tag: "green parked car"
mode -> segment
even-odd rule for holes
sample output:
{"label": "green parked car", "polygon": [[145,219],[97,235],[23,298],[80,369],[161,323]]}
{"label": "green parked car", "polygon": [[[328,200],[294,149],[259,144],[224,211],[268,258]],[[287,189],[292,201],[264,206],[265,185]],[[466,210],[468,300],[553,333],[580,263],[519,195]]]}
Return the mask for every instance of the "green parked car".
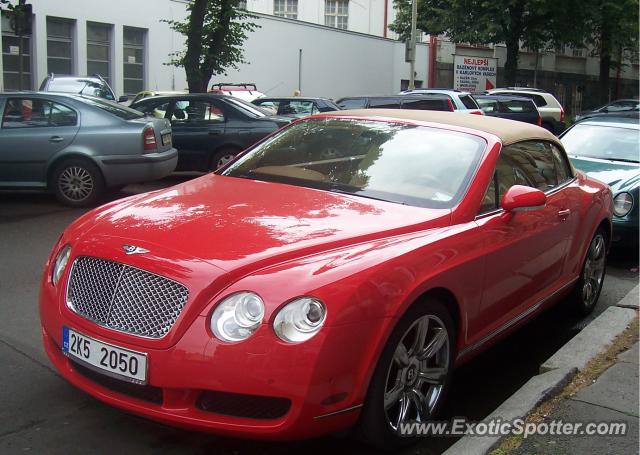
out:
{"label": "green parked car", "polygon": [[639,224],[639,216],[638,203],[640,179],[640,151],[639,147],[640,121],[638,117],[623,117],[607,116],[586,119],[575,124],[560,136],[562,142],[575,168],[581,170],[590,176],[607,183],[611,187],[614,200],[613,233],[612,246],[638,246]]}

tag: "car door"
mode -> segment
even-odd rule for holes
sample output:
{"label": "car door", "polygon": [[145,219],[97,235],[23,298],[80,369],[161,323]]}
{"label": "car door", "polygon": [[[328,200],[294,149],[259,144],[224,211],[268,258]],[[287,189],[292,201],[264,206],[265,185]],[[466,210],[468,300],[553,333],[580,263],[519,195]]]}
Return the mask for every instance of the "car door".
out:
{"label": "car door", "polygon": [[[477,321],[478,337],[486,336],[536,308],[541,299],[561,286],[566,278],[565,268],[569,238],[576,220],[576,213],[571,214],[571,202],[565,191],[565,183],[559,184],[555,161],[550,144],[543,141],[524,141],[503,148],[495,170],[494,178],[488,188],[478,217],[476,221],[486,249],[486,264],[481,309],[482,321]],[[524,185],[538,188],[547,194],[547,202],[544,208],[524,212],[506,213],[498,205],[506,190],[514,185]]]}
{"label": "car door", "polygon": [[78,113],[72,108],[62,103],[44,98],[23,96],[11,96],[6,98],[2,113],[2,121],[0,125],[0,180],[5,184],[10,184],[18,186],[46,186],[46,166],[54,155],[72,143],[80,127]]}
{"label": "car door", "polygon": [[220,103],[215,99],[186,97],[175,99],[169,115],[172,126],[173,139],[174,145],[179,151],[179,169],[186,169],[207,170],[212,153],[224,142],[227,116]]}

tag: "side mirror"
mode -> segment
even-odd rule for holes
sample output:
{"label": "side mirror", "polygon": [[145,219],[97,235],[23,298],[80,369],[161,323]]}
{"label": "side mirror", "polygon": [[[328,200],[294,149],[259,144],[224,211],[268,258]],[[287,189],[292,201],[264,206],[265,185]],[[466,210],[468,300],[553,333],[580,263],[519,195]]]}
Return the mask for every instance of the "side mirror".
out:
{"label": "side mirror", "polygon": [[129,96],[123,95],[118,98],[118,103],[122,103],[127,102],[129,98],[127,97]]}
{"label": "side mirror", "polygon": [[504,195],[501,202],[501,206],[505,211],[510,212],[532,211],[544,208],[546,205],[547,199],[545,194],[538,189],[521,185],[512,185]]}

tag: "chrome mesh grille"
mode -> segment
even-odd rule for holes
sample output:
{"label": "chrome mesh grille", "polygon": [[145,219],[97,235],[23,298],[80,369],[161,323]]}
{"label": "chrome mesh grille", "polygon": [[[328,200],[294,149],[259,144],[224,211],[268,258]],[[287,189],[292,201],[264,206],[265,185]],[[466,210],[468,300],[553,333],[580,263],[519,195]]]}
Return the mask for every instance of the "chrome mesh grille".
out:
{"label": "chrome mesh grille", "polygon": [[183,309],[188,297],[188,291],[186,287],[172,280],[124,264],[97,258],[83,256],[74,261],[67,291],[67,302],[69,307],[79,315],[100,325],[120,331],[151,338],[161,338],[170,330]]}

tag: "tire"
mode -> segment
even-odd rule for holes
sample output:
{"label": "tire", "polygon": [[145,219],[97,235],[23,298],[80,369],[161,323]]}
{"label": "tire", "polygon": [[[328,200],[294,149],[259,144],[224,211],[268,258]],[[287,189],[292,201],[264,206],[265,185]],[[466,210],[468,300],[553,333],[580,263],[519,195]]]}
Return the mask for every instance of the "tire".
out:
{"label": "tire", "polygon": [[237,154],[240,153],[240,150],[235,148],[229,147],[225,147],[218,150],[212,155],[209,165],[209,170],[213,172],[225,165],[229,162],[234,159]]}
{"label": "tire", "polygon": [[606,272],[607,233],[601,226],[594,235],[589,245],[580,275],[573,292],[572,300],[577,310],[580,315],[587,315],[592,312],[596,305],[601,292]]}
{"label": "tire", "polygon": [[[356,432],[358,439],[381,450],[397,450],[417,442],[417,438],[404,437],[399,434],[400,427],[399,422],[406,423],[431,420],[438,415],[450,387],[454,360],[456,342],[455,325],[447,309],[439,301],[429,299],[413,305],[397,323],[381,355],[372,378]],[[417,334],[426,327],[426,334],[423,338],[422,349],[415,349],[413,344],[417,338]],[[425,359],[420,363],[417,353],[421,353]],[[420,374],[428,374],[428,379],[423,378]],[[405,408],[404,421],[401,414]]]}
{"label": "tire", "polygon": [[63,204],[72,207],[85,207],[94,206],[103,195],[105,189],[104,180],[98,167],[90,161],[80,158],[72,158],[62,162],[56,166],[51,176],[50,185],[59,201]]}

